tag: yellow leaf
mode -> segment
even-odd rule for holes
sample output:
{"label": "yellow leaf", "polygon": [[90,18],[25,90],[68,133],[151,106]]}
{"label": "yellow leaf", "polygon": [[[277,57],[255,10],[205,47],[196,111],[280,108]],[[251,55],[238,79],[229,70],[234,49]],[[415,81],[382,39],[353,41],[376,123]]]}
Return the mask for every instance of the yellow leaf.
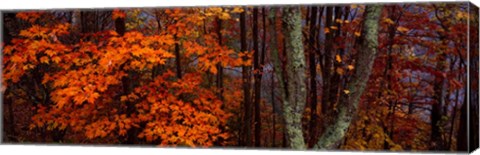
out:
{"label": "yellow leaf", "polygon": [[218,70],[217,70],[216,66],[212,66],[211,68],[210,66],[210,72],[216,75]]}
{"label": "yellow leaf", "polygon": [[316,65],[316,70],[320,72],[321,72],[321,65],[319,64]]}
{"label": "yellow leaf", "polygon": [[143,138],[145,135],[142,133],[141,133],[136,137],[141,138]]}
{"label": "yellow leaf", "polygon": [[367,149],[362,145],[358,146],[361,147],[359,149],[363,151],[363,150]]}
{"label": "yellow leaf", "polygon": [[27,65],[23,66],[22,70],[23,69],[24,70],[28,70],[28,66]]}
{"label": "yellow leaf", "polygon": [[409,29],[402,26],[400,26],[396,29],[399,31],[404,33],[409,31]]}
{"label": "yellow leaf", "polygon": [[354,32],[354,35],[358,37],[362,35],[361,34],[360,32]]}
{"label": "yellow leaf", "polygon": [[345,71],[341,68],[337,68],[336,71],[339,75],[343,75]]}
{"label": "yellow leaf", "polygon": [[14,55],[11,57],[11,61],[14,62],[19,62],[23,63],[25,60],[25,59],[18,55]]}
{"label": "yellow leaf", "polygon": [[212,16],[214,14],[212,13],[209,12],[205,13],[205,16]]}
{"label": "yellow leaf", "polygon": [[192,140],[186,140],[185,143],[189,146],[195,147],[193,146],[195,146]]}
{"label": "yellow leaf", "polygon": [[389,18],[385,18],[383,21],[388,24],[394,24],[394,21]]}
{"label": "yellow leaf", "polygon": [[52,58],[53,62],[58,63],[61,61],[61,58],[57,56],[56,56]]}
{"label": "yellow leaf", "polygon": [[124,135],[126,134],[126,130],[125,129],[121,129],[120,131],[119,129],[119,135],[123,136]]}
{"label": "yellow leaf", "polygon": [[[366,116],[361,117],[365,120],[368,120],[368,117]],[[347,91],[348,91],[348,90],[347,89]]]}
{"label": "yellow leaf", "polygon": [[35,65],[29,64],[27,65],[29,69],[34,69],[35,67]]}
{"label": "yellow leaf", "polygon": [[342,24],[343,22],[344,21],[340,19],[336,19],[336,22]]}
{"label": "yellow leaf", "polygon": [[48,57],[44,56],[40,58],[40,62],[43,63],[49,64],[49,60]]}
{"label": "yellow leaf", "polygon": [[235,13],[242,13],[244,10],[243,9],[239,7],[236,7],[230,12]]}
{"label": "yellow leaf", "polygon": [[351,92],[348,90],[344,90],[342,91],[346,94],[349,94]]}
{"label": "yellow leaf", "polygon": [[464,12],[459,12],[456,14],[456,18],[460,20],[463,19],[468,19],[468,13]]}
{"label": "yellow leaf", "polygon": [[99,93],[95,92],[92,94],[91,95],[87,100],[89,103],[93,104],[95,101],[100,95]]}
{"label": "yellow leaf", "polygon": [[123,102],[127,100],[128,100],[127,96],[121,96],[121,101]]}
{"label": "yellow leaf", "polygon": [[225,13],[223,13],[218,17],[223,20],[226,20],[230,19],[230,14],[223,12]]}
{"label": "yellow leaf", "polygon": [[21,30],[19,34],[21,36],[27,37],[32,36],[32,33],[26,30]]}
{"label": "yellow leaf", "polygon": [[350,70],[353,70],[354,68],[354,66],[353,65],[349,65],[346,67]]}
{"label": "yellow leaf", "polygon": [[333,30],[338,30],[338,27],[336,26],[331,26],[330,28]]}
{"label": "yellow leaf", "polygon": [[342,62],[341,56],[340,55],[336,55],[336,61],[340,63],[341,62]]}
{"label": "yellow leaf", "polygon": [[330,33],[330,29],[328,28],[324,28],[324,30],[325,34]]}
{"label": "yellow leaf", "polygon": [[133,56],[137,56],[137,57],[143,54],[143,51],[141,50],[133,50],[132,53]]}
{"label": "yellow leaf", "polygon": [[56,52],[52,50],[46,50],[45,52],[48,56],[53,57],[51,56],[56,55]]}
{"label": "yellow leaf", "polygon": [[392,151],[398,151],[402,150],[402,147],[400,145],[396,144],[394,144],[394,146],[389,149]]}

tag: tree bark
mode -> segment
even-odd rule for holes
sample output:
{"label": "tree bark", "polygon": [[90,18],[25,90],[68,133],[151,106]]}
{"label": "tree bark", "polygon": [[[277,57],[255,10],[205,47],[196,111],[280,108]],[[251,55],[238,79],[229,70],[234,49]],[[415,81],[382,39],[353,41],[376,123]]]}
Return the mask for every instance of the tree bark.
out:
{"label": "tree bark", "polygon": [[474,17],[469,20],[470,29],[469,30],[470,37],[469,42],[469,58],[468,74],[469,78],[464,92],[467,92],[464,97],[464,102],[461,108],[460,121],[460,125],[458,133],[457,146],[457,150],[462,151],[466,151],[471,152],[479,147],[479,33],[478,28],[479,24],[478,15],[479,17],[479,12],[478,8],[474,7],[470,7],[469,13]]}
{"label": "tree bark", "polygon": [[[122,78],[123,94],[124,95],[128,94],[133,90],[134,86],[134,82],[131,80],[134,75],[135,77],[136,72],[128,72],[129,75]],[[127,130],[127,133],[125,137],[122,137],[121,143],[124,144],[135,144],[137,139],[138,129],[136,128],[131,128]],[[126,30],[125,25],[126,23],[124,18],[118,18],[116,19],[115,20],[115,29],[117,33],[121,36],[123,36],[124,35]],[[131,116],[135,111],[135,107],[127,101],[126,105],[127,105],[125,112],[126,116]],[[123,138],[127,137],[126,138],[126,139]]]}
{"label": "tree bark", "polygon": [[[325,32],[325,41],[324,56],[322,61],[320,61],[324,63],[322,81],[323,81],[322,90],[322,108],[321,108],[323,117],[324,116],[326,116],[327,111],[330,107],[329,94],[331,93],[328,91],[330,88],[330,82],[329,84],[331,73],[334,73],[333,68],[333,64],[334,56],[330,53],[332,53],[333,32]],[[333,8],[331,7],[326,7],[326,11],[325,28],[329,29],[332,24]]]}
{"label": "tree bark", "polygon": [[451,120],[450,126],[451,126],[449,133],[448,144],[448,148],[452,148],[453,130],[454,132],[455,126],[455,122],[457,115],[458,108],[459,94],[460,91],[458,90],[456,90],[455,95],[454,106],[452,111]]}
{"label": "tree bark", "polygon": [[106,21],[107,20],[100,21],[100,17],[109,17],[104,19],[110,19],[112,12],[110,11],[101,11],[95,10],[97,11],[87,10],[83,10],[79,12],[80,20],[80,32],[83,33],[95,33],[106,29],[105,23],[108,23],[113,22],[116,29],[116,31],[125,32],[125,26],[121,27],[117,27],[117,23],[121,24],[125,20],[121,18],[117,18],[115,21],[110,20]]}
{"label": "tree bark", "polygon": [[352,78],[348,83],[346,88],[350,93],[342,93],[339,104],[339,111],[333,124],[327,127],[326,130],[317,143],[313,148],[320,149],[332,149],[337,148],[344,137],[348,128],[357,112],[359,102],[367,84],[376,55],[378,46],[378,39],[379,19],[383,5],[366,5],[366,15],[364,21],[364,25],[362,32],[364,39],[361,45],[361,49],[358,54],[358,58],[355,64],[355,71]]}
{"label": "tree bark", "polygon": [[324,52],[329,52],[329,60],[328,60],[331,65],[327,70],[330,70],[330,73],[332,73],[329,77],[328,81],[327,82],[329,86],[327,90],[323,90],[327,92],[325,97],[328,109],[325,109],[327,113],[326,112],[327,118],[326,125],[330,125],[328,124],[331,123],[328,119],[330,119],[334,113],[335,111],[331,109],[338,103],[339,97],[339,88],[342,84],[341,78],[340,74],[336,73],[336,69],[340,67],[341,67],[341,62],[333,61],[336,59],[334,59],[338,54],[340,50],[338,47],[334,48],[333,46],[335,43],[336,38],[340,35],[341,30],[340,27],[340,23],[336,22],[336,21],[341,19],[342,10],[342,7],[336,6],[338,7],[334,7],[334,15],[331,25],[337,27],[337,30],[333,30],[330,26],[330,33],[326,36],[330,35],[328,40],[330,45],[329,44],[329,49]]}
{"label": "tree bark", "polygon": [[[275,119],[276,112],[276,108],[275,110],[276,105],[274,95],[275,97],[274,90],[275,86],[273,85],[275,84],[274,79],[277,79],[278,83],[281,87],[282,88],[278,89],[282,101],[287,99],[286,98],[285,93],[283,87],[283,77],[281,69],[281,65],[279,56],[278,51],[277,37],[276,16],[277,9],[275,8],[271,8],[269,13],[270,31],[270,33],[269,31],[271,37],[269,43],[270,55],[270,59],[273,65],[272,86],[272,105],[274,114],[273,115],[274,119],[273,124],[275,128],[276,122],[276,117]],[[274,127],[274,133],[273,144],[275,147],[275,129]]]}
{"label": "tree bark", "polygon": [[304,50],[302,38],[301,12],[299,7],[288,7],[283,10],[283,22],[286,47],[287,55],[287,75],[288,81],[287,85],[289,92],[288,100],[285,100],[283,103],[287,134],[289,140],[289,144],[292,149],[306,149],[302,129],[302,121],[301,123],[302,116],[306,102],[306,93],[305,72],[306,68]]}
{"label": "tree bark", "polygon": [[[217,72],[217,88],[219,89],[218,96],[222,102],[223,100],[223,68],[219,62],[217,65],[218,74]],[[218,42],[219,46],[223,46],[223,40],[221,32],[222,28],[222,20],[218,18],[217,19],[217,30]]]}
{"label": "tree bark", "polygon": [[177,70],[176,75],[179,80],[180,79],[182,78],[181,60],[179,43],[178,43],[179,41],[177,36],[175,33],[174,38],[175,42],[176,41],[174,49],[175,56],[176,68],[176,72]]}
{"label": "tree bark", "polygon": [[[3,127],[8,124],[8,131],[6,128],[2,129],[9,132],[4,132],[7,134],[3,134],[1,135],[6,137],[2,137],[2,141],[3,140],[5,139],[10,141],[11,142],[16,140],[15,122],[14,111],[14,99],[10,97],[8,98],[5,96],[9,94],[9,93],[12,88],[7,88],[5,92],[2,93],[3,107],[3,108],[7,107],[8,104],[8,108],[6,113],[8,113],[8,122],[4,114],[3,117]],[[15,20],[16,13],[2,13],[3,19],[2,23],[4,23],[3,26],[4,38],[3,45],[10,45],[10,43],[12,39],[11,30],[7,27],[6,23],[12,22],[12,20]]]}
{"label": "tree bark", "polygon": [[316,68],[316,49],[315,45],[316,30],[315,26],[316,26],[317,15],[318,11],[316,6],[313,6],[311,10],[310,25],[310,31],[309,42],[310,48],[309,57],[309,61],[310,83],[310,96],[309,94],[310,100],[310,120],[308,134],[309,135],[308,142],[309,146],[313,145],[316,139],[314,135],[316,135],[316,130],[317,124],[316,126],[317,118],[317,90],[316,75],[317,77]]}
{"label": "tree bark", "polygon": [[469,50],[470,54],[470,68],[469,66],[470,73],[469,84],[470,89],[469,101],[470,99],[468,110],[469,108],[469,139],[470,143],[469,152],[473,151],[479,147],[479,140],[480,136],[479,134],[480,130],[479,123],[479,33],[478,29],[479,25],[479,11],[478,7],[474,7],[470,6],[469,13],[473,16],[469,22],[470,27],[469,29],[469,33],[471,37],[469,46],[470,46]]}
{"label": "tree bark", "polygon": [[260,80],[261,82],[261,73],[259,59],[259,52],[258,35],[258,7],[254,7],[256,8],[253,8],[253,26],[252,28],[253,36],[254,59],[253,63],[254,69],[254,94],[255,118],[254,122],[255,144],[254,142],[255,147],[259,147],[260,145],[260,130],[261,126],[260,117],[260,113],[261,85]]}
{"label": "tree bark", "polygon": [[125,19],[123,18],[118,18],[116,19],[115,20],[115,29],[117,33],[121,36],[123,36],[124,35],[126,30],[125,23]]}
{"label": "tree bark", "polygon": [[[444,88],[445,79],[446,78],[437,76],[435,79],[434,86],[434,96],[433,98],[437,101],[432,105],[431,116],[430,115],[431,120],[430,124],[431,126],[430,149],[433,150],[444,150],[446,149],[443,142],[441,130],[442,126],[441,124],[443,115],[442,108],[445,104],[445,100],[444,95],[445,97]],[[444,53],[440,53],[437,59],[437,68],[440,72],[444,73],[444,71],[446,63],[446,54]]]}
{"label": "tree bark", "polygon": [[[275,82],[273,74],[271,77],[271,95],[272,113],[272,131],[273,129],[272,138],[272,147],[275,147],[276,145],[276,110],[275,93]],[[273,69],[275,70],[274,67]],[[274,70],[273,72],[275,72]]]}
{"label": "tree bark", "polygon": [[461,107],[460,118],[460,123],[457,135],[457,151],[467,151],[469,150],[468,135],[468,117],[468,110],[467,106],[468,102],[467,101],[468,99],[466,93],[465,93],[464,97],[464,102]]}
{"label": "tree bark", "polygon": [[[250,88],[251,90],[250,83],[250,67],[244,65],[242,68],[243,93],[244,115],[243,121],[244,123],[242,131],[244,133],[242,134],[245,139],[243,140],[241,145],[250,146],[251,142],[251,105]],[[247,44],[246,23],[246,8],[244,8],[245,11],[240,14],[240,25],[241,47],[241,51],[243,52],[247,51]],[[244,56],[244,60],[248,59]]]}

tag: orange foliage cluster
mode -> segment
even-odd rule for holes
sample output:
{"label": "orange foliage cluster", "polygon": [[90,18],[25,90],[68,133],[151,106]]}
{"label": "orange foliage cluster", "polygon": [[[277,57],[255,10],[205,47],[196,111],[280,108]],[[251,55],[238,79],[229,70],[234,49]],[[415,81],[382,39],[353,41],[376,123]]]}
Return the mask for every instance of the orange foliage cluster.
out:
{"label": "orange foliage cluster", "polygon": [[[231,19],[229,14],[224,11],[212,8],[203,15],[189,16],[183,8],[164,11],[177,22],[168,26],[169,32],[155,35],[145,35],[136,31],[130,31],[121,36],[112,30],[98,32],[89,38],[85,37],[73,43],[66,43],[64,38],[69,36],[71,31],[69,24],[59,23],[44,25],[33,24],[30,28],[20,31],[20,37],[13,40],[11,45],[4,47],[4,63],[3,84],[7,86],[19,82],[22,77],[31,76],[31,72],[42,70],[41,85],[49,90],[43,98],[46,102],[36,104],[36,114],[32,118],[30,129],[43,128],[50,130],[68,130],[74,133],[80,133],[92,141],[98,138],[116,137],[135,136],[148,142],[163,145],[211,146],[218,141],[222,145],[227,144],[230,137],[225,127],[232,114],[232,109],[224,108],[225,104],[216,95],[217,89],[205,87],[204,82],[204,74],[195,72],[187,73],[180,79],[175,77],[173,71],[168,69],[159,75],[153,73],[163,66],[169,66],[168,62],[175,58],[172,50],[175,44],[182,44],[185,52],[183,60],[198,58],[198,63],[189,67],[197,68],[201,71],[217,74],[216,64],[226,67],[242,66],[246,63],[241,58],[242,54],[226,46],[218,45],[215,34],[207,34],[200,36],[194,33],[192,26],[199,26],[191,23],[203,22],[203,18],[214,15],[223,20]],[[17,18],[33,23],[39,18],[41,13],[18,13]],[[236,90],[227,90],[224,100],[238,107],[240,101],[238,97],[229,96],[230,92],[240,93]],[[126,13],[115,9],[112,14],[112,19],[125,18]],[[128,92],[123,79],[133,80],[136,85]],[[135,135],[128,135],[128,131],[133,128],[141,130]],[[192,39],[185,39],[190,37],[201,39],[203,43],[199,43]],[[128,110],[133,107],[134,111]]]}

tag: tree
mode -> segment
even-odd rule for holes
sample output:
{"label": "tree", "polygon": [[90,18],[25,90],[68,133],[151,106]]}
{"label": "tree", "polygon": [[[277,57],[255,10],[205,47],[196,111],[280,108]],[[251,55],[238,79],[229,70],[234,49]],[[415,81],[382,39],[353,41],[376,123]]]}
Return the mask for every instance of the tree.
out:
{"label": "tree", "polygon": [[[250,76],[250,68],[248,65],[244,64],[242,67],[243,95],[244,120],[243,129],[244,134],[243,137],[245,137],[244,144],[244,145],[249,146],[251,145],[251,124],[252,112],[250,92],[251,87]],[[240,15],[240,27],[241,47],[240,51],[245,52],[247,51],[247,44],[246,15],[246,11],[242,11]],[[244,54],[243,59],[243,60],[247,60],[248,56]]]}
{"label": "tree", "polygon": [[290,148],[297,149],[306,149],[302,129],[301,120],[305,105],[306,105],[306,91],[305,74],[306,66],[305,62],[304,49],[302,41],[301,19],[300,8],[298,7],[288,7],[283,9],[283,17],[282,19],[284,23],[283,32],[285,36],[285,41],[286,45],[285,48],[287,52],[287,74],[288,82],[285,87],[288,87],[289,95],[284,94],[287,98],[283,102],[283,111],[289,144]]}
{"label": "tree", "polygon": [[371,5],[258,7],[239,6],[233,7],[146,8],[129,9],[22,11],[5,15],[5,41],[2,45],[2,89],[5,111],[5,141],[83,144],[124,144],[201,147],[224,146],[251,147],[278,147],[298,149],[388,150],[469,150],[478,145],[478,131],[477,114],[473,110],[478,108],[478,81],[478,62],[471,58],[478,57],[478,47],[478,20],[478,10],[467,3],[442,3],[416,4]]}
{"label": "tree", "polygon": [[[228,139],[228,134],[222,129],[226,124],[230,114],[222,109],[222,102],[216,96],[213,90],[202,87],[202,73],[192,73],[186,74],[180,78],[172,79],[173,73],[169,70],[165,71],[158,76],[150,76],[151,70],[156,66],[166,66],[168,60],[175,56],[168,51],[175,45],[174,37],[170,34],[165,34],[145,36],[138,32],[125,32],[125,23],[117,18],[125,18],[123,11],[114,11],[115,25],[116,31],[107,31],[97,32],[90,36],[88,40],[82,40],[71,45],[64,42],[63,38],[68,36],[70,31],[68,23],[48,23],[48,25],[35,25],[20,32],[20,38],[16,38],[13,44],[5,48],[5,56],[4,61],[8,70],[4,74],[5,80],[10,85],[15,85],[32,70],[49,67],[44,74],[34,73],[35,76],[41,75],[39,84],[48,88],[52,93],[44,93],[51,101],[40,104],[36,107],[36,114],[32,119],[31,129],[46,127],[50,131],[56,130],[83,133],[85,137],[93,142],[100,138],[115,138],[122,143],[136,143],[139,138],[144,139],[149,143],[154,143],[164,145],[210,146],[219,139]],[[227,54],[222,60],[222,66],[238,66],[244,63],[236,55],[232,55],[233,50],[227,50],[223,47],[214,46],[212,51],[216,53],[220,49]],[[206,71],[216,72],[208,65],[219,63],[205,57],[202,62],[208,67]],[[37,14],[18,14],[28,20]],[[18,66],[25,69],[21,71],[13,68]],[[195,49],[199,48],[199,44],[189,47]],[[178,37],[190,37],[184,33]],[[172,13],[172,17],[179,14]]]}
{"label": "tree", "polygon": [[370,5],[366,7],[364,23],[362,32],[364,39],[361,45],[361,49],[358,54],[357,61],[355,65],[356,70],[352,78],[347,85],[347,88],[341,96],[338,116],[337,116],[334,124],[328,127],[325,132],[320,138],[318,142],[314,147],[320,149],[331,149],[336,148],[340,145],[340,141],[343,139],[345,134],[357,111],[358,105],[363,92],[365,89],[367,80],[369,77],[375,58],[378,45],[378,25],[380,14],[382,9],[382,5]]}
{"label": "tree", "polygon": [[[4,96],[10,94],[8,90],[5,91],[7,92],[2,92],[2,98],[4,106],[2,107],[8,107],[8,109],[4,111],[4,115],[8,113],[8,120],[4,118],[3,122],[10,124],[8,129],[4,130],[8,130],[6,135],[4,135],[4,140],[9,140],[16,141],[16,133],[14,123],[15,125],[14,110],[14,103],[16,101]],[[12,34],[12,30],[9,28],[7,28],[6,24],[3,27],[3,31],[1,32],[4,32],[2,47],[6,46],[11,44],[12,37],[11,32]],[[6,23],[8,23],[7,22],[11,24],[15,22],[15,18],[16,14],[14,13],[2,13],[3,18],[5,22]],[[10,100],[5,100],[8,99]]]}

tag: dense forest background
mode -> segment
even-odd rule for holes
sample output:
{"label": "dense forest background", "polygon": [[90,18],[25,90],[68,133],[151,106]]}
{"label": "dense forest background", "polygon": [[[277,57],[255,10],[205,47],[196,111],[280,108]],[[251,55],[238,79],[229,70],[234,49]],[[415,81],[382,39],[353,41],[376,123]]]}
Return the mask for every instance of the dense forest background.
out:
{"label": "dense forest background", "polygon": [[379,150],[407,150],[466,151],[478,147],[478,26],[478,7],[463,3],[406,3],[373,5],[248,6],[63,10],[3,12],[2,52],[3,142],[12,143],[85,144],[121,144],[200,147],[250,147],[308,149]]}

